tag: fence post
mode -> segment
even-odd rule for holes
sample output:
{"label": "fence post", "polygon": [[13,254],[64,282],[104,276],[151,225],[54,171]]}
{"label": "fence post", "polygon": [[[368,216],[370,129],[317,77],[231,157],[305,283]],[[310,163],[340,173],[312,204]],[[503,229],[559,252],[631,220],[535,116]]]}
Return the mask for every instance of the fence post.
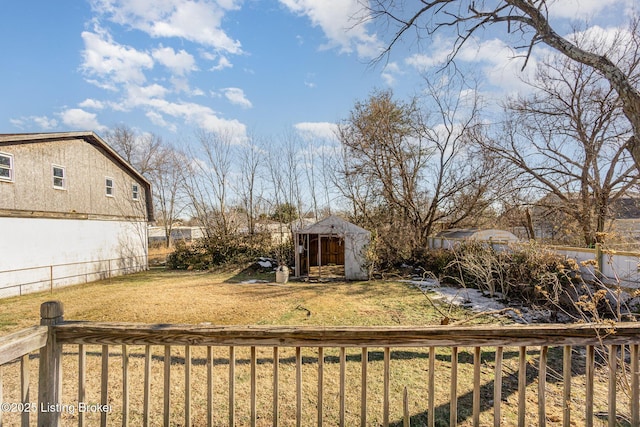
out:
{"label": "fence post", "polygon": [[595,253],[598,271],[600,275],[603,275],[603,257],[602,248],[600,243],[596,243],[595,246]]}
{"label": "fence post", "polygon": [[40,309],[41,317],[41,325],[49,327],[47,343],[40,351],[39,373],[38,412],[38,427],[56,427],[60,426],[62,383],[62,346],[58,344],[52,326],[63,322],[63,304],[59,301],[49,301],[42,304]]}

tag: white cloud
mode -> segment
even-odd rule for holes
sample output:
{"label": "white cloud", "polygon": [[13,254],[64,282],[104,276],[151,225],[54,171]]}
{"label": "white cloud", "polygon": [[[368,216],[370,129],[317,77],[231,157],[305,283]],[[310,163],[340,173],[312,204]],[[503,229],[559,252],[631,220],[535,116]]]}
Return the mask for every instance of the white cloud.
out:
{"label": "white cloud", "polygon": [[226,0],[222,1],[202,0],[92,0],[92,6],[95,11],[105,16],[113,22],[140,30],[154,37],[175,37],[187,40],[222,51],[237,54],[242,52],[240,42],[229,37],[221,28],[222,20],[226,13],[239,8],[240,0]]}
{"label": "white cloud", "polygon": [[149,120],[156,125],[167,129],[172,132],[177,132],[177,125],[167,122],[163,116],[159,113],[155,111],[149,111],[145,114]]}
{"label": "white cloud", "polygon": [[224,95],[232,104],[240,106],[243,108],[252,108],[252,104],[246,97],[242,89],[240,88],[235,88],[231,87],[229,88],[221,89]]}
{"label": "white cloud", "polygon": [[101,125],[97,119],[96,114],[88,112],[84,110],[75,108],[65,110],[59,114],[63,124],[70,128],[77,130],[105,131],[106,126]]}
{"label": "white cloud", "polygon": [[550,16],[557,18],[577,19],[588,19],[601,13],[608,10],[620,10],[622,6],[632,4],[627,0],[561,0],[563,1],[549,2],[548,4]]}
{"label": "white cloud", "polygon": [[88,98],[80,103],[79,104],[80,107],[85,108],[89,108],[99,110],[101,110],[105,108],[105,104],[101,101],[93,99]]}
{"label": "white cloud", "polygon": [[57,120],[50,118],[46,116],[29,116],[15,119],[10,119],[10,123],[15,126],[21,129],[33,129],[34,126],[42,130],[51,130],[55,129],[58,125]]}
{"label": "white cloud", "polygon": [[218,64],[210,68],[210,71],[220,71],[227,68],[232,68],[233,66],[231,62],[226,58],[226,57],[222,56],[219,59]]}
{"label": "white cloud", "polygon": [[337,140],[337,126],[335,123],[325,122],[301,122],[293,125],[297,132],[303,139],[307,141],[320,139],[325,140]]}
{"label": "white cloud", "polygon": [[363,8],[358,0],[280,0],[281,4],[285,5],[291,12],[308,17],[314,27],[320,27],[329,41],[323,48],[330,48],[339,47],[341,52],[350,53],[355,50],[360,58],[370,59],[379,55],[382,51],[382,45],[376,36],[367,32],[365,25],[354,25],[363,20]]}
{"label": "white cloud", "polygon": [[146,79],[143,70],[153,68],[153,59],[149,54],[139,51],[132,47],[121,45],[113,41],[109,33],[96,27],[96,32],[83,31],[81,35],[85,45],[82,55],[83,57],[82,69],[90,76],[105,80],[106,87],[113,87],[113,83],[143,83]]}
{"label": "white cloud", "polygon": [[381,75],[383,79],[388,86],[393,86],[396,81],[396,76],[403,74],[400,68],[396,62],[389,62],[385,67]]}
{"label": "white cloud", "polygon": [[195,60],[193,56],[184,50],[180,50],[179,52],[175,52],[173,48],[160,46],[162,47],[154,50],[152,53],[154,59],[171,70],[175,74],[182,76],[196,69],[195,64]]}

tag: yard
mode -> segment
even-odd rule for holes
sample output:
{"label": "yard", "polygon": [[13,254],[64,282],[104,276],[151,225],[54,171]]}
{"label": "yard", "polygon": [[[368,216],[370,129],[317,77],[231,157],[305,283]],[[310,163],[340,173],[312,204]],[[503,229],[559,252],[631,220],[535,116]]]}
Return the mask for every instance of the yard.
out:
{"label": "yard", "polygon": [[[53,299],[62,301],[65,307],[65,319],[78,320],[159,323],[176,323],[199,324],[205,322],[215,325],[404,325],[424,325],[439,324],[442,317],[420,291],[405,283],[388,281],[310,283],[290,282],[285,285],[273,283],[274,274],[262,274],[236,270],[216,274],[199,272],[174,272],[153,270],[98,282],[58,289],[51,294],[47,292],[0,300],[0,330],[2,334],[39,323],[39,307],[42,302]],[[469,314],[457,309],[449,317],[462,319]],[[267,283],[245,283],[253,280],[272,280]],[[496,321],[490,317],[484,321]]]}
{"label": "yard", "polygon": [[[63,301],[65,308],[65,319],[118,322],[230,325],[439,325],[445,313],[454,322],[473,317],[473,322],[495,323],[497,319],[446,307],[434,308],[429,299],[409,284],[394,281],[307,283],[291,282],[284,285],[272,283],[247,283],[253,280],[269,280],[274,276],[235,271],[222,273],[170,272],[156,270],[58,290],[52,293],[34,294],[0,301],[0,336],[39,323],[39,307],[42,302],[53,299]],[[427,348],[403,348],[391,350],[391,421],[400,423],[403,411],[403,392],[407,389],[412,425],[426,425],[425,400],[429,356]],[[210,356],[205,349],[194,347],[191,351],[191,420],[195,426],[206,425],[206,361],[211,357],[214,362],[214,391],[215,425],[227,425],[230,356],[228,347],[215,348]],[[281,426],[293,425],[296,412],[294,385],[296,372],[294,349],[282,348],[279,353],[279,417]],[[273,348],[257,348],[258,425],[272,425],[273,377]],[[319,354],[317,348],[302,348],[303,401],[302,406],[303,425],[315,425],[318,405],[316,391]],[[472,349],[459,348],[457,360],[458,425],[470,425],[474,367]],[[127,346],[130,401],[129,417],[131,425],[140,425],[145,355],[145,346]],[[339,350],[329,348],[324,351],[324,425],[336,425],[340,375]],[[517,382],[518,349],[508,348],[503,355],[502,425],[514,425],[518,401]],[[448,425],[452,358],[451,348],[441,348],[436,353],[436,425]],[[249,425],[250,354],[248,348],[239,348],[235,356],[235,389],[236,425]],[[171,425],[184,425],[185,347],[171,347]],[[349,348],[346,355],[346,426],[359,424],[361,351]],[[369,425],[381,425],[383,348],[369,348],[369,402],[366,415]],[[550,348],[547,386],[547,419],[554,425],[561,420],[562,376],[562,349]],[[114,410],[109,416],[109,425],[121,425],[123,346],[109,346],[109,402]],[[163,370],[166,348],[151,345],[152,359],[151,425],[160,425],[163,413]],[[493,424],[492,400],[495,348],[483,348],[481,384],[482,402],[481,425]],[[86,346],[86,401],[100,403],[101,346]],[[78,392],[78,346],[65,346],[63,362],[63,403],[73,402]],[[537,350],[527,353],[527,419],[535,420],[537,415]],[[581,376],[584,372],[581,354],[576,352],[572,369],[576,375],[571,404],[576,406],[573,418],[579,425],[583,423],[584,389]],[[4,401],[19,401],[19,363],[4,366]],[[596,387],[596,412],[606,412],[606,381]],[[77,413],[63,413],[63,425],[77,425]],[[31,366],[32,390],[37,390],[37,356]],[[88,425],[94,425],[99,419],[99,414],[87,414]],[[15,414],[5,414],[6,426],[13,424]]]}

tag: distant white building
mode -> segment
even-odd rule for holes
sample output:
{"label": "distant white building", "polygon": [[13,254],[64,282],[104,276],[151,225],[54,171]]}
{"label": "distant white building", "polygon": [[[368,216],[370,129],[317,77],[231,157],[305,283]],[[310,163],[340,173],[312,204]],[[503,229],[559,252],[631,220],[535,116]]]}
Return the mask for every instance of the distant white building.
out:
{"label": "distant white building", "polygon": [[97,135],[92,132],[70,132],[66,133],[0,134],[0,229],[2,233],[0,248],[0,298],[99,279],[147,268],[147,224],[153,217],[150,183]]}

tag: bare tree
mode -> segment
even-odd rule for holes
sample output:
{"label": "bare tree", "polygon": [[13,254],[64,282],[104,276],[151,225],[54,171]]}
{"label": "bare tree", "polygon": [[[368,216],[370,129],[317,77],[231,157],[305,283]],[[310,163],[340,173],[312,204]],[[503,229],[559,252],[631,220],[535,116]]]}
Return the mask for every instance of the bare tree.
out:
{"label": "bare tree", "polygon": [[197,215],[201,217],[201,221],[206,228],[214,228],[215,232],[223,236],[229,235],[231,228],[228,209],[228,193],[232,162],[232,149],[231,138],[226,134],[201,131],[197,134],[200,150],[199,155],[192,153],[190,173],[192,176],[187,179],[191,187],[189,191],[194,209]]}
{"label": "bare tree", "polygon": [[155,167],[150,171],[150,177],[154,187],[154,207],[156,219],[163,228],[166,240],[166,247],[171,247],[172,243],[171,236],[175,221],[178,219],[184,207],[182,173],[184,167],[187,162],[184,154],[178,152],[172,147],[166,146],[158,152],[158,160]]}
{"label": "bare tree", "polygon": [[532,95],[511,100],[507,106],[509,114],[504,137],[479,141],[483,147],[514,165],[521,173],[522,185],[535,190],[548,211],[559,211],[575,220],[586,245],[593,245],[611,217],[610,205],[629,191],[638,181],[639,173],[626,149],[630,128],[624,117],[619,99],[615,92],[595,70],[562,56],[555,56],[544,61],[538,66],[535,78],[529,83],[535,91]]}
{"label": "bare tree", "polygon": [[[449,29],[455,31],[457,37],[448,60],[451,64],[463,45],[474,35],[480,36],[482,31],[488,27],[502,25],[512,39],[516,48],[523,43],[527,47],[527,59],[535,45],[542,43],[553,48],[570,59],[594,69],[604,77],[616,92],[621,101],[624,114],[631,124],[632,131],[628,139],[628,149],[632,152],[637,166],[640,167],[640,92],[638,88],[639,71],[636,65],[630,68],[597,51],[583,48],[576,41],[560,36],[550,23],[548,13],[549,0],[423,0],[419,2],[412,2],[405,0],[362,0],[363,7],[368,11],[368,18],[393,27],[385,52],[390,52],[393,47],[413,29],[418,38],[432,35],[440,31]],[[640,53],[640,19],[637,15],[630,17],[629,36],[625,42],[624,47],[629,49],[630,54],[637,58]]]}
{"label": "bare tree", "polygon": [[262,194],[259,184],[259,171],[262,164],[264,153],[262,149],[253,141],[249,141],[240,147],[240,172],[238,194],[240,196],[242,207],[246,215],[249,236],[255,235],[255,221],[257,217],[257,206]]}
{"label": "bare tree", "polygon": [[[470,138],[479,128],[478,113],[478,99],[475,95],[459,97],[462,81],[444,79],[443,86],[427,83],[429,95],[422,106],[416,100],[406,103],[395,101],[390,91],[374,93],[366,102],[356,104],[349,118],[339,128],[339,136],[344,149],[341,191],[351,201],[356,217],[362,216],[374,228],[383,223],[396,232],[390,237],[405,248],[424,247],[428,237],[439,223],[446,227],[472,223],[491,203],[490,192],[494,178],[494,159],[471,152]],[[388,241],[388,245],[394,246],[393,241]]]}
{"label": "bare tree", "polygon": [[148,133],[140,134],[125,125],[120,125],[106,132],[105,139],[109,145],[139,172],[146,177],[149,177],[153,170],[157,168],[162,156],[161,152],[164,148],[164,144],[161,137]]}

